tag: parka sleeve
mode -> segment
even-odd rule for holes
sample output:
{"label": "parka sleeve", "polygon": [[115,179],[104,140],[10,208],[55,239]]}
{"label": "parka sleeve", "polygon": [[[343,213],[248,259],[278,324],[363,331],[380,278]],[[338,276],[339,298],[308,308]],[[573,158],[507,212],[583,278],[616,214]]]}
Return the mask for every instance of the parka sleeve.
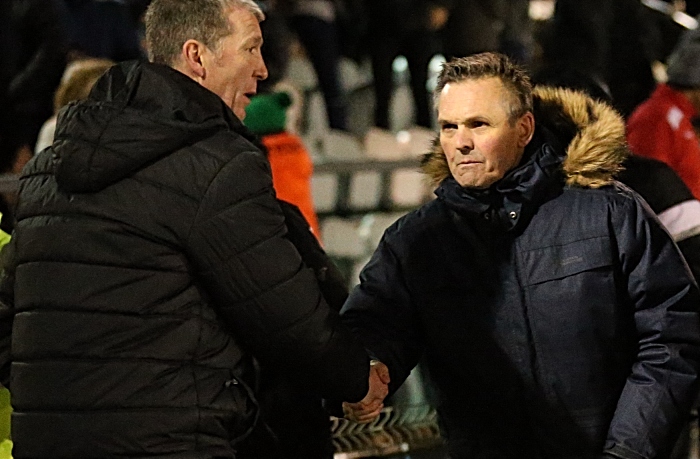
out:
{"label": "parka sleeve", "polygon": [[360,274],[360,284],[354,288],[341,312],[342,319],[359,337],[372,355],[387,365],[391,374],[390,392],[394,392],[404,381],[420,359],[424,347],[417,331],[415,310],[402,272],[400,258],[392,248],[387,233],[393,228],[389,228],[383,237],[372,257]]}
{"label": "parka sleeve", "polygon": [[312,270],[306,267],[294,246],[285,236],[287,230],[284,216],[275,198],[268,163],[258,151],[240,153],[221,169],[209,186],[199,208],[188,239],[188,256],[192,259],[203,286],[235,340],[268,367],[278,368],[327,398],[358,402],[368,391],[369,361],[368,354],[341,323],[337,312],[331,310],[323,299]]}
{"label": "parka sleeve", "polygon": [[696,284],[678,249],[646,204],[637,198],[627,200],[628,208],[616,209],[612,213],[614,231],[616,235],[623,281],[626,285],[632,310],[638,344],[636,357],[618,402],[605,445],[605,452],[617,457],[633,459],[667,457],[680,430],[688,418],[692,403],[697,398],[700,361],[700,298]]}

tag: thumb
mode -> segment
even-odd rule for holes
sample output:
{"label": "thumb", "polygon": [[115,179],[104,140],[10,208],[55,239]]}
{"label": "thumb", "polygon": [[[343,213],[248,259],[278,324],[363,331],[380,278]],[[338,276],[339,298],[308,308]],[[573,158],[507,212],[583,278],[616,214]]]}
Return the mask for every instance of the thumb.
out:
{"label": "thumb", "polygon": [[372,361],[372,365],[383,384],[389,384],[390,378],[389,370],[387,366],[381,362],[377,361]]}

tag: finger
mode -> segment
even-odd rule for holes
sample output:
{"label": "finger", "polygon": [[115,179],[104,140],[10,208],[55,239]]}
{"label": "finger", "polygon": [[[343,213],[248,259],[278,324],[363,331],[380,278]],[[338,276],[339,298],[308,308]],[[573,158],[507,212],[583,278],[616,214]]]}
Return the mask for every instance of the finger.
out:
{"label": "finger", "polygon": [[354,409],[355,413],[361,414],[375,412],[377,408],[383,406],[383,400],[378,400],[370,404],[368,404],[364,406],[360,409],[355,410]]}
{"label": "finger", "polygon": [[361,410],[361,407],[355,406],[345,403],[343,403],[342,408],[345,415],[352,414],[356,412]]}
{"label": "finger", "polygon": [[379,387],[375,388],[373,392],[371,394],[371,398],[369,395],[365,398],[367,399],[379,399],[383,400],[387,396],[389,392],[389,387],[385,384],[381,384]]}
{"label": "finger", "polygon": [[355,421],[356,417],[355,412],[352,410],[344,408],[343,410],[344,416],[345,418],[350,420]]}
{"label": "finger", "polygon": [[357,423],[362,424],[371,422],[378,417],[381,412],[381,410],[379,410],[374,412],[361,415],[352,415],[352,417],[347,419],[349,419]]}
{"label": "finger", "polygon": [[375,388],[365,396],[365,398],[357,403],[365,407],[373,403],[378,402],[383,402],[383,401],[389,393],[387,385],[382,384],[381,387]]}
{"label": "finger", "polygon": [[343,402],[342,407],[343,405],[343,409],[348,408],[346,409],[353,410],[362,410],[365,405],[361,402],[352,403],[348,402]]}
{"label": "finger", "polygon": [[365,405],[361,404],[355,404],[353,407],[352,404],[343,404],[343,410],[344,414],[348,415],[349,414],[355,418],[359,417],[366,416],[375,412],[382,409],[383,405],[382,400],[377,400],[369,404]]}
{"label": "finger", "polygon": [[370,404],[353,407],[348,407],[344,408],[344,412],[351,412],[356,416],[374,412],[378,407],[383,406],[381,399]]}
{"label": "finger", "polygon": [[387,384],[390,382],[390,377],[389,370],[387,366],[381,362],[377,360],[371,360],[371,370],[373,374],[377,376],[382,383]]}
{"label": "finger", "polygon": [[370,422],[376,418],[381,412],[384,406],[382,406],[377,409],[371,412],[364,413],[352,412],[345,413],[344,416],[345,418],[358,423],[365,423]]}
{"label": "finger", "polygon": [[368,413],[360,415],[356,415],[355,418],[355,422],[363,424],[368,423],[372,421],[377,417],[379,416],[384,406],[382,404],[375,410],[370,413]]}
{"label": "finger", "polygon": [[390,376],[388,367],[384,364],[380,363],[375,366],[376,368],[377,373],[380,378],[381,381],[385,384],[389,384],[391,379]]}
{"label": "finger", "polygon": [[355,406],[355,407],[347,405],[343,405],[343,412],[346,416],[356,417],[368,414],[376,410],[376,406],[373,406],[369,409],[362,406]]}

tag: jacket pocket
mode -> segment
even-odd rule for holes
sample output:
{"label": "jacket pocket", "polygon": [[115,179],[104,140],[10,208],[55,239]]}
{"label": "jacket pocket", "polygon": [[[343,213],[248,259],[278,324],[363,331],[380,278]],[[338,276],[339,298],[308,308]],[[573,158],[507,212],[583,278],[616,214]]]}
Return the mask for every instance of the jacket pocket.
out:
{"label": "jacket pocket", "polygon": [[585,272],[612,266],[613,262],[611,252],[611,246],[609,236],[599,236],[559,245],[530,250],[522,254],[522,281],[525,286],[529,286],[564,278]]}
{"label": "jacket pocket", "polygon": [[225,389],[233,392],[234,397],[240,410],[240,417],[236,416],[232,421],[229,427],[232,437],[232,443],[235,444],[243,440],[250,435],[258,422],[260,414],[260,407],[253,391],[242,379],[237,377],[231,371],[230,378],[224,382]]}

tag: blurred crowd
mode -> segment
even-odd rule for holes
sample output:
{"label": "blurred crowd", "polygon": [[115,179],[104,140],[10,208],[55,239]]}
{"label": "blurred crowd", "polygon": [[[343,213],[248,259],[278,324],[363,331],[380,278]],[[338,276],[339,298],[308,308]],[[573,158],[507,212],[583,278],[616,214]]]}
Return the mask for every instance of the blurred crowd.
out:
{"label": "blurred crowd", "polygon": [[[594,87],[626,117],[652,94],[660,77],[654,69],[663,68],[685,27],[674,20],[674,12],[684,12],[691,17],[700,12],[700,1],[582,0],[553,0],[553,16],[545,21],[531,19],[531,0],[258,0],[268,19],[262,23],[265,40],[263,51],[270,77],[261,85],[260,92],[277,92],[285,78],[290,58],[296,52],[304,52],[316,74],[330,129],[348,130],[347,95],[342,85],[339,64],[342,58],[370,65],[374,98],[373,126],[390,129],[390,110],[396,82],[393,66],[396,56],[404,56],[408,65],[415,125],[432,128],[432,103],[428,82],[428,64],[437,54],[447,58],[497,50],[529,68],[537,83]],[[0,3],[0,17],[4,23],[0,31],[5,63],[0,72],[0,173],[19,172],[32,154],[52,142],[56,111],[71,101],[86,96],[92,83],[112,63],[130,59],[145,59],[142,16],[150,0],[7,0]],[[11,211],[5,202],[0,210]]]}

